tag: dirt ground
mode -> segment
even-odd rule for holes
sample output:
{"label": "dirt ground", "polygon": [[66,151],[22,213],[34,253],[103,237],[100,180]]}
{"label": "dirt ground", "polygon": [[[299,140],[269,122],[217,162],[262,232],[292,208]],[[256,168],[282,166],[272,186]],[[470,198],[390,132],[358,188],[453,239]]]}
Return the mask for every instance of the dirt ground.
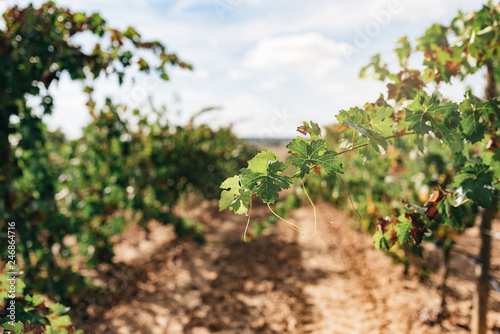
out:
{"label": "dirt ground", "polygon": [[[349,216],[325,204],[317,206],[325,215],[333,220],[333,225],[319,219],[317,235],[311,238],[314,222],[311,207],[305,207],[293,212],[290,218],[305,230],[305,236],[300,235],[283,223],[270,227],[262,237],[245,244],[241,237],[247,219],[228,212],[219,213],[216,201],[202,203],[193,210],[184,214],[204,224],[207,242],[204,246],[175,238],[171,228],[152,223],[149,240],[143,231],[133,226],[127,230],[121,242],[115,248],[116,256],[114,265],[100,270],[93,278],[95,282],[116,293],[111,302],[102,302],[88,308],[88,313],[83,322],[78,323],[87,333],[193,333],[393,333],[468,333],[471,313],[474,266],[464,254],[453,253],[449,281],[448,308],[449,316],[437,322],[440,307],[439,274],[435,273],[423,280],[411,270],[406,276],[402,265],[392,265],[389,257],[374,249],[370,236],[349,228]],[[500,333],[500,294],[492,290],[488,323],[491,333]],[[477,254],[478,228],[472,228],[459,238],[457,249],[472,254]],[[500,240],[494,238],[493,273],[500,273]],[[431,254],[438,264],[440,252],[427,244],[425,254]],[[255,206],[253,218],[264,217],[268,208]],[[500,230],[500,221],[494,221],[494,230]]]}

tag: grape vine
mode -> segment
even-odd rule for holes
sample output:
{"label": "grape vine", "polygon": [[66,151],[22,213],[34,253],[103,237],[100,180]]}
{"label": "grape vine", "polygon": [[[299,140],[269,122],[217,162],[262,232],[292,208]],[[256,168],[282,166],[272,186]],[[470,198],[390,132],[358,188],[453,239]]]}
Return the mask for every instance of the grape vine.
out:
{"label": "grape vine", "polygon": [[[380,55],[373,56],[370,63],[361,70],[360,77],[371,77],[387,83],[387,91],[376,102],[340,111],[336,116],[340,140],[336,146],[328,145],[321,135],[320,127],[312,121],[297,128],[304,137],[299,136],[287,145],[289,153],[287,168],[269,152],[265,154],[268,166],[280,164],[275,178],[288,176],[293,180],[302,179],[313,171],[320,178],[329,179],[333,176],[349,176],[348,159],[341,160],[340,155],[356,151],[366,163],[402,146],[418,148],[417,156],[429,159],[437,141],[442,148],[438,151],[452,158],[443,157],[442,162],[450,168],[443,176],[442,187],[434,186],[427,201],[423,205],[410,203],[403,197],[399,208],[389,216],[377,217],[373,241],[376,248],[389,252],[410,243],[418,247],[424,239],[432,235],[440,240],[447,260],[455,239],[448,229],[460,231],[471,221],[470,213],[481,212],[481,252],[479,258],[481,273],[477,280],[478,302],[474,306],[473,333],[485,333],[487,292],[489,281],[490,236],[491,221],[498,211],[500,175],[500,104],[497,83],[500,79],[500,69],[498,55],[500,51],[500,6],[491,1],[478,11],[466,14],[459,12],[448,26],[433,24],[418,40],[414,48],[406,36],[401,38],[395,51],[401,69],[393,73]],[[440,92],[442,84],[453,84],[455,79],[463,80],[481,69],[486,69],[486,92],[484,100],[467,91],[460,102],[445,100]],[[283,190],[291,186],[288,181],[285,188],[271,177],[265,185],[274,189],[272,197],[262,193],[259,181],[254,184],[240,182],[233,184],[240,194],[246,192],[245,203],[249,203],[252,193],[272,204],[278,197],[278,189]],[[239,199],[226,183],[220,187],[227,190],[221,195],[225,202],[233,203]],[[409,66],[423,58],[419,68]],[[426,175],[417,167],[413,172]],[[243,214],[248,212],[240,210],[234,213]],[[237,175],[233,181],[243,180]],[[228,206],[220,205],[221,211]]]}
{"label": "grape vine", "polygon": [[[451,151],[460,168],[452,183],[453,191],[439,190],[439,196],[432,202],[433,214],[429,214],[430,208],[420,211],[412,208],[410,212],[384,224],[382,230],[375,234],[374,239],[376,248],[387,249],[396,242],[405,243],[412,239],[418,246],[426,230],[425,225],[439,216],[441,223],[457,229],[463,229],[461,221],[462,205],[469,201],[483,208],[489,207],[497,198],[499,148],[500,102],[496,97],[484,101],[467,91],[462,102],[456,103],[445,100],[438,91],[428,92],[431,83],[449,83],[452,76],[465,76],[474,72],[488,61],[488,55],[494,58],[500,48],[498,23],[499,7],[485,7],[475,15],[476,20],[466,19],[461,13],[453,22],[451,29],[435,25],[428,29],[415,50],[425,52],[425,71],[421,74],[419,70],[407,68],[408,59],[414,51],[405,37],[399,40],[401,47],[395,50],[404,69],[396,74],[390,73],[377,55],[372,59],[372,63],[362,70],[363,76],[372,68],[376,77],[383,80],[389,79],[387,99],[382,96],[376,103],[368,103],[362,108],[357,107],[340,111],[336,116],[343,134],[341,144],[336,150],[328,148],[318,125],[312,121],[303,123],[297,130],[303,135],[294,139],[286,146],[289,150],[288,165],[277,160],[276,155],[270,151],[261,152],[248,162],[248,167],[241,170],[240,175],[234,176],[223,182],[220,204],[221,211],[228,208],[237,214],[247,214],[251,206],[252,195],[258,196],[267,204],[273,204],[282,190],[288,189],[294,180],[301,180],[312,171],[320,177],[325,173],[330,176],[344,174],[343,164],[339,156],[358,149],[365,162],[387,152],[390,138],[413,137],[407,140],[425,153],[426,143],[430,140],[438,140]],[[448,44],[446,35],[456,31],[461,28],[460,37],[469,36],[469,43]],[[482,152],[473,145],[477,143],[489,147]],[[485,16],[494,22],[484,22]],[[476,57],[473,67],[471,57]],[[465,27],[460,28],[459,19]],[[342,147],[346,150],[337,150]]]}

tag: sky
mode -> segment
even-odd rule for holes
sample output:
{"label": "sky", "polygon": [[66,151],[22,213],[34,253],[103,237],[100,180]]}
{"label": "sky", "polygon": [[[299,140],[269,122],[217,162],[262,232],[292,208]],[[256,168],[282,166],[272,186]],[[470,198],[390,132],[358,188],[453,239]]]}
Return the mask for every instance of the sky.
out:
{"label": "sky", "polygon": [[[174,124],[185,124],[191,116],[206,107],[216,106],[221,108],[196,118],[198,123],[206,123],[215,128],[232,124],[234,130],[239,137],[268,138],[290,138],[296,135],[296,127],[304,121],[313,120],[323,126],[333,123],[339,110],[374,102],[380,94],[386,92],[385,84],[371,79],[359,79],[359,69],[368,63],[372,55],[380,53],[389,64],[397,65],[397,60],[392,52],[399,38],[405,35],[413,42],[435,21],[447,25],[460,9],[465,12],[480,9],[484,1],[472,0],[358,0],[350,1],[330,0],[291,1],[279,0],[191,0],[173,1],[151,0],[62,0],[55,3],[75,10],[100,13],[112,27],[123,29],[130,25],[136,28],[144,39],[157,39],[164,43],[169,51],[177,53],[180,58],[194,66],[194,72],[177,69],[170,70],[170,82],[162,82],[156,77],[139,76],[135,84],[118,85],[116,79],[99,79],[95,84],[95,95],[99,107],[108,95],[116,101],[148,111],[150,96],[155,106],[166,106],[169,120]],[[49,89],[55,99],[55,112],[45,119],[51,130],[60,128],[72,139],[81,135],[81,128],[90,121],[81,84],[64,77]],[[463,95],[466,84],[472,85],[475,93],[481,95],[483,84],[482,73],[478,73],[467,83],[459,83],[452,87],[443,87],[444,96],[458,102]],[[0,0],[0,11],[13,4],[24,6],[31,1]],[[88,44],[89,38],[82,37],[74,43]],[[43,1],[33,1],[37,6]]]}

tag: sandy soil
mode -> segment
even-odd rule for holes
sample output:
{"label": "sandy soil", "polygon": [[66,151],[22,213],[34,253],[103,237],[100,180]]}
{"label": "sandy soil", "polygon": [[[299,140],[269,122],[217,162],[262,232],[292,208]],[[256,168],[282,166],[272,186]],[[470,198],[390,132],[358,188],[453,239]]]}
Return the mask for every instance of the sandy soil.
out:
{"label": "sandy soil", "polygon": [[[301,236],[283,223],[269,228],[264,236],[249,243],[242,242],[242,234],[246,219],[227,212],[218,213],[216,201],[202,203],[194,210],[183,214],[204,223],[207,243],[201,246],[175,237],[170,227],[152,223],[150,239],[137,227],[131,227],[117,246],[114,265],[100,268],[99,273],[89,273],[97,283],[116,293],[111,299],[105,295],[94,300],[79,325],[90,333],[261,333],[469,333],[474,266],[463,254],[453,254],[449,280],[448,317],[437,322],[440,307],[439,274],[432,274],[428,279],[422,279],[412,271],[405,276],[403,265],[391,265],[391,259],[373,248],[370,236],[348,228],[350,217],[326,205],[319,205],[320,210],[335,221],[333,225],[319,220],[317,235],[311,238],[314,227],[312,211],[307,207],[295,211],[289,219],[304,227],[306,236]],[[500,333],[500,295],[492,290],[490,300],[489,327],[492,333]],[[469,229],[459,240],[457,248],[464,252],[477,254],[478,229]],[[493,270],[497,275],[500,271],[500,241],[494,241]],[[427,245],[426,252],[438,264],[440,252]],[[265,216],[267,208],[255,206],[254,219]],[[494,229],[500,231],[500,222],[495,220]]]}

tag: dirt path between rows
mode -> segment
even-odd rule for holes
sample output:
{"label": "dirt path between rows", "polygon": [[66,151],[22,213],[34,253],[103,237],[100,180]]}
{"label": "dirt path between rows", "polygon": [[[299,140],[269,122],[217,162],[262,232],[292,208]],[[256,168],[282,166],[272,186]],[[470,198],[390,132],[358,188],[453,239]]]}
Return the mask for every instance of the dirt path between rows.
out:
{"label": "dirt path between rows", "polygon": [[[325,204],[319,206],[323,213],[333,220],[333,224],[320,220],[316,237],[310,238],[314,228],[312,210],[307,207],[294,211],[289,219],[304,228],[305,236],[300,235],[282,223],[269,228],[264,236],[249,243],[242,242],[242,233],[246,219],[227,212],[218,213],[216,201],[202,203],[194,210],[183,214],[204,223],[207,243],[201,246],[175,237],[170,227],[151,224],[151,234],[148,241],[140,229],[131,227],[117,246],[115,264],[93,275],[97,283],[117,292],[111,303],[103,302],[88,308],[88,315],[79,326],[90,333],[194,333],[421,333],[469,333],[470,314],[474,266],[464,255],[454,255],[451,264],[449,304],[449,317],[438,323],[436,319],[440,308],[440,293],[437,289],[439,278],[436,273],[423,281],[411,271],[405,276],[403,265],[391,265],[391,259],[373,248],[370,236],[348,228],[350,217]],[[500,333],[500,295],[492,290],[490,303],[489,326],[493,333]],[[471,229],[459,239],[457,247],[472,254],[477,252],[477,229]],[[500,273],[499,242],[494,240],[493,270]],[[254,211],[254,220],[266,216],[266,208],[258,205]],[[440,253],[428,246],[426,252]],[[496,221],[494,227],[500,230],[500,222]]]}

